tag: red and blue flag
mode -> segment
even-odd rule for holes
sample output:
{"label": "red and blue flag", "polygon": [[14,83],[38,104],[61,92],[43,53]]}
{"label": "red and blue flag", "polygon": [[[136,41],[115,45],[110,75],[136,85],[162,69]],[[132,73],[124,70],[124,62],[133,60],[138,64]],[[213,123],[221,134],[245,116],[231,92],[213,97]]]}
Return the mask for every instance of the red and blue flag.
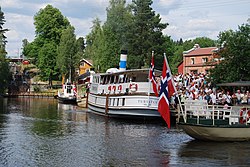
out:
{"label": "red and blue flag", "polygon": [[152,51],[152,57],[151,61],[150,72],[149,76],[151,83],[152,81],[153,90],[156,96],[158,97],[159,93],[158,95],[158,90],[157,81],[156,83],[154,68],[155,68],[154,65],[154,55]]}
{"label": "red and blue flag", "polygon": [[172,78],[169,66],[165,55],[164,56],[164,62],[163,67],[161,80],[161,84],[159,96],[158,106],[158,110],[165,121],[167,124],[169,129],[170,127],[170,97],[175,93],[175,89],[172,80]]}

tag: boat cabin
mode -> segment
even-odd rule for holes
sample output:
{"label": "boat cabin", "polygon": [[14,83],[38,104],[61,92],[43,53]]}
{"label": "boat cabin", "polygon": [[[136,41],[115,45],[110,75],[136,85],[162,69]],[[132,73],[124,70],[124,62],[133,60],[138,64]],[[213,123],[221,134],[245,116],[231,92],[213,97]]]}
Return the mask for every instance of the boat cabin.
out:
{"label": "boat cabin", "polygon": [[[149,89],[148,85],[152,83],[149,82],[149,69],[135,69],[137,70],[132,70],[120,71],[112,73],[106,73],[93,75],[93,81],[91,85],[92,93],[94,89],[94,93],[101,94],[110,94],[131,93],[147,93],[153,91]],[[159,77],[161,73],[160,71],[155,71],[157,77]]]}

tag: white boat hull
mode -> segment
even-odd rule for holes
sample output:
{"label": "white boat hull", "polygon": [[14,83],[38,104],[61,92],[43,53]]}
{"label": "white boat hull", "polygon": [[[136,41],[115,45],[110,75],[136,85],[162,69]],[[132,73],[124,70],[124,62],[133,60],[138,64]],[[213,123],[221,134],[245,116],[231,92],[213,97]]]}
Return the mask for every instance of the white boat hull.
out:
{"label": "white boat hull", "polygon": [[196,125],[188,124],[182,123],[184,124],[179,123],[181,124],[178,124],[178,127],[182,128],[188,135],[194,138],[199,140],[216,141],[250,141],[250,126],[248,125],[238,125],[232,126],[234,125],[221,127],[214,126]]}
{"label": "white boat hull", "polygon": [[58,96],[58,101],[59,103],[70,104],[76,104],[77,100],[76,102],[76,97],[68,97]]}
{"label": "white boat hull", "polygon": [[93,112],[104,115],[118,117],[116,116],[139,117],[152,117],[161,118],[160,114],[157,109],[157,104],[158,100],[157,97],[152,96],[148,96],[130,95],[122,96],[124,95],[118,96],[120,95],[112,96],[90,94],[89,93],[88,102],[88,108]]}
{"label": "white boat hull", "polygon": [[188,135],[194,138],[199,140],[216,141],[250,141],[250,120],[249,118],[250,110],[246,108],[248,107],[238,108],[230,106],[212,105],[208,105],[206,101],[192,100],[186,100],[182,106],[178,111],[178,116],[177,123],[178,127],[182,128]]}

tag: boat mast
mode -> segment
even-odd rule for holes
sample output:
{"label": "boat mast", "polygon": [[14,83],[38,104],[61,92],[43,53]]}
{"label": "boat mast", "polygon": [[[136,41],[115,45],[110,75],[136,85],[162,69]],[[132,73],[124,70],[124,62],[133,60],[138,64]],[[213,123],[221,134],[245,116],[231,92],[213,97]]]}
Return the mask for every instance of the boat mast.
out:
{"label": "boat mast", "polygon": [[70,69],[69,74],[69,83],[71,83],[71,69],[72,57],[70,53],[70,58],[69,71]]}
{"label": "boat mast", "polygon": [[69,77],[69,83],[71,83],[71,67],[70,65]]}

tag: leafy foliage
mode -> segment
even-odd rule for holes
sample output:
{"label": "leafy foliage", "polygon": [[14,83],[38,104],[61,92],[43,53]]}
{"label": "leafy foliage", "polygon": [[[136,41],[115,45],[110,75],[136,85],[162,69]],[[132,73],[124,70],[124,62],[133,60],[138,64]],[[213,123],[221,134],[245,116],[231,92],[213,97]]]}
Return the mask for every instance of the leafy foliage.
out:
{"label": "leafy foliage", "polygon": [[[57,65],[60,70],[62,74],[65,74],[70,77],[71,78],[73,77],[68,75],[70,75],[75,72],[74,71],[75,67],[77,66],[80,58],[76,57],[77,56],[76,51],[76,37],[74,33],[74,28],[72,27],[66,28],[68,29],[63,30],[61,38],[60,43],[57,50],[58,54],[57,59]],[[70,69],[72,73],[70,74],[69,73]]]}
{"label": "leafy foliage", "polygon": [[35,23],[34,21],[36,37],[33,42],[29,43],[27,41],[23,49],[23,54],[29,58],[33,58],[32,62],[38,66],[41,72],[41,78],[44,80],[49,80],[52,84],[51,79],[59,76],[59,69],[56,68],[56,60],[58,55],[57,48],[59,45],[63,31],[69,27],[70,27],[70,23],[61,13],[58,9],[48,4],[44,9],[40,9],[38,13],[34,17]]}
{"label": "leafy foliage", "polygon": [[222,32],[219,35],[219,39],[218,41],[220,45],[219,55],[221,56],[222,60],[212,71],[211,69],[211,78],[212,76],[214,82],[217,83],[226,82],[230,82],[242,80],[250,80],[250,34],[250,25],[248,24],[244,24],[240,26],[239,26],[237,31],[230,30]]}
{"label": "leafy foliage", "polygon": [[1,6],[0,9],[0,81],[1,79],[0,86],[0,93],[3,93],[7,87],[8,83],[10,79],[10,75],[8,63],[6,60],[6,53],[7,55],[5,48],[6,42],[7,44],[6,36],[4,35],[7,30],[8,32],[8,29],[4,29],[3,26],[5,22],[5,19],[4,14],[1,9]]}
{"label": "leafy foliage", "polygon": [[[54,76],[56,77],[58,73],[58,72],[55,65],[56,65],[56,59],[55,55],[57,54],[57,46],[55,42],[51,41],[51,42],[46,43],[39,49],[38,56],[38,68],[40,69],[40,73],[41,77],[45,79],[46,80],[52,81],[52,77]],[[52,86],[52,83],[50,83],[50,86]]]}
{"label": "leafy foliage", "polygon": [[104,41],[103,36],[103,32],[101,26],[101,22],[97,17],[94,21],[93,19],[93,24],[91,32],[86,36],[86,44],[87,44],[85,52],[85,58],[92,58],[90,59],[94,60],[94,66],[97,67],[97,71],[99,71],[99,63],[98,56],[101,55],[102,55],[101,50],[101,42],[103,42]]}
{"label": "leafy foliage", "polygon": [[[126,6],[125,0],[110,0],[110,4],[107,10],[107,20],[102,27],[99,20],[99,19],[94,20],[92,30],[90,34],[86,38],[87,42],[86,51],[85,57],[90,57],[94,62],[94,66],[99,67],[99,71],[104,71],[111,67],[117,67],[119,63],[120,53],[121,50],[128,50],[128,68],[134,68],[149,67],[150,62],[151,58],[151,52],[155,50],[155,58],[163,60],[163,54],[166,50],[167,46],[166,38],[162,35],[162,30],[166,28],[167,24],[159,23],[161,22],[160,15],[156,15],[151,6],[153,2],[150,0],[143,1],[139,0],[132,1],[132,4]],[[161,68],[163,62],[161,61],[155,63]]]}
{"label": "leafy foliage", "polygon": [[39,11],[34,17],[35,22],[34,23],[36,30],[36,36],[43,39],[43,40],[47,41],[47,40],[51,41],[51,40],[55,42],[57,44],[59,44],[61,36],[62,31],[67,28],[70,24],[68,20],[63,16],[59,10],[59,9],[52,7],[54,6],[48,5],[43,9],[39,10]]}
{"label": "leafy foliage", "polygon": [[129,37],[129,51],[130,55],[128,59],[128,64],[130,64],[130,67],[133,68],[150,67],[149,66],[151,58],[151,51],[155,51],[156,58],[158,53],[162,58],[162,55],[165,50],[164,45],[165,39],[162,33],[162,31],[166,28],[168,24],[162,23],[161,24],[161,19],[159,14],[156,15],[151,6],[153,2],[152,0],[133,0],[132,3],[133,25],[132,29],[130,34],[134,35]]}

